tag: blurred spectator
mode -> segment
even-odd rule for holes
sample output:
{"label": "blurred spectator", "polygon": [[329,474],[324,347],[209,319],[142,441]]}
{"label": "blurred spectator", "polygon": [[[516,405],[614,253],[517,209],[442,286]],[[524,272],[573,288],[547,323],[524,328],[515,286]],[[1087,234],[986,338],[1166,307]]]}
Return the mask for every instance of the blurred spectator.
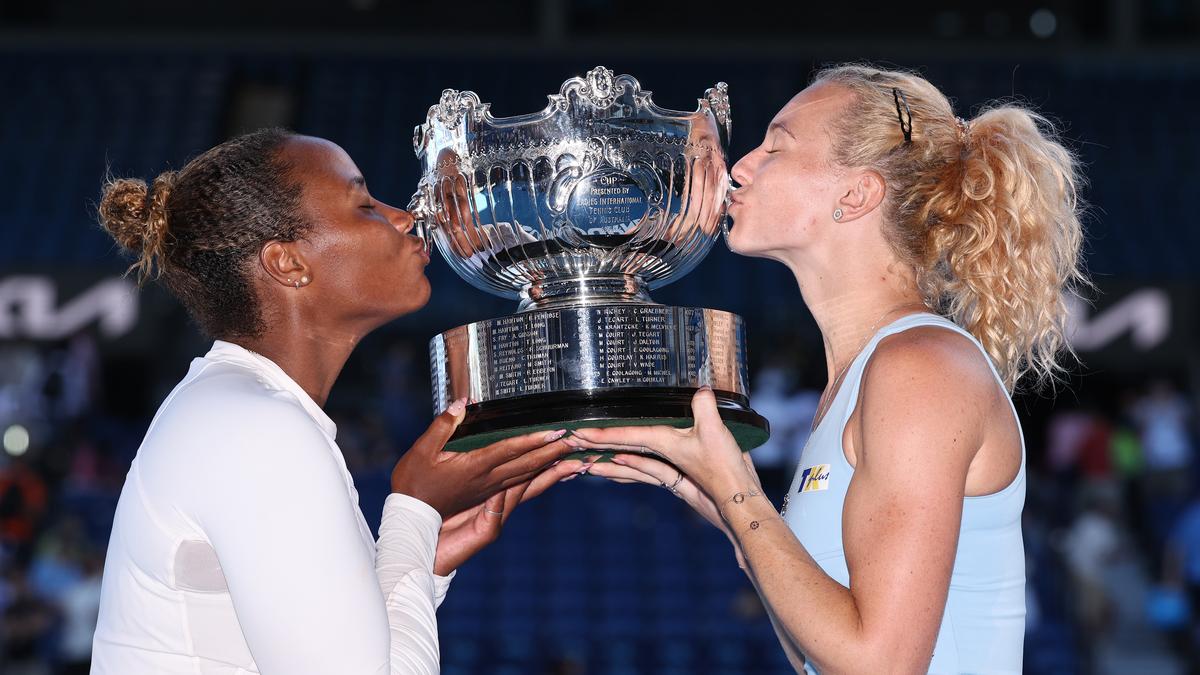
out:
{"label": "blurred spectator", "polygon": [[27,555],[40,520],[47,506],[47,488],[39,472],[30,467],[24,457],[10,459],[7,466],[0,467],[0,543],[14,551],[19,559],[24,559]]}
{"label": "blurred spectator", "polygon": [[1189,429],[1193,411],[1187,399],[1168,380],[1160,379],[1151,382],[1146,397],[1134,404],[1133,416],[1139,426],[1145,463],[1149,478],[1156,487],[1156,491],[1165,491],[1177,497],[1185,494],[1190,483],[1190,470],[1194,451]]}
{"label": "blurred spectator", "polygon": [[1190,621],[1174,637],[1178,649],[1184,654],[1190,673],[1200,673],[1200,491],[1196,491],[1171,532],[1164,557],[1164,585],[1169,588],[1176,589],[1183,594],[1190,608]]}
{"label": "blurred spectator", "polygon": [[62,616],[62,632],[59,647],[60,670],[58,675],[87,675],[90,669],[92,642],[97,623],[100,599],[103,557],[98,551],[86,552],[82,562],[81,573],[78,579],[61,593],[58,602]]}
{"label": "blurred spectator", "polygon": [[1096,484],[1088,490],[1083,508],[1071,526],[1063,541],[1066,562],[1071,575],[1075,615],[1081,628],[1086,650],[1092,654],[1110,629],[1113,616],[1113,602],[1110,589],[1106,585],[1106,573],[1120,551],[1120,537],[1117,523],[1118,513],[1116,497],[1108,485]]}
{"label": "blurred spectator", "polygon": [[70,339],[62,348],[52,351],[46,360],[47,370],[43,387],[46,415],[53,419],[73,419],[85,414],[90,410],[96,393],[99,369],[98,354],[94,338],[88,332],[81,332]]}
{"label": "blurred spectator", "polygon": [[1133,413],[1136,397],[1132,390],[1127,389],[1120,395],[1119,410],[1110,439],[1110,453],[1115,476],[1120,484],[1122,509],[1125,520],[1140,551],[1144,552],[1145,571],[1152,575],[1157,575],[1159,571],[1154,565],[1154,557],[1150,555],[1154,545],[1154,540],[1145,522],[1143,505],[1144,501],[1145,464],[1139,431]]}
{"label": "blurred spectator", "polygon": [[1192,411],[1188,401],[1169,380],[1159,379],[1151,382],[1145,395],[1133,404],[1131,415],[1137,425],[1140,437],[1145,469],[1142,493],[1143,500],[1141,520],[1150,545],[1148,552],[1153,569],[1162,569],[1162,555],[1170,529],[1182,510],[1192,481],[1193,445],[1190,434]]}
{"label": "blurred spectator", "polygon": [[3,640],[3,655],[0,662],[6,675],[49,675],[50,671],[42,656],[41,650],[47,635],[55,623],[55,613],[51,605],[35,592],[22,568],[14,567],[6,576],[7,600],[0,614],[0,634]]}

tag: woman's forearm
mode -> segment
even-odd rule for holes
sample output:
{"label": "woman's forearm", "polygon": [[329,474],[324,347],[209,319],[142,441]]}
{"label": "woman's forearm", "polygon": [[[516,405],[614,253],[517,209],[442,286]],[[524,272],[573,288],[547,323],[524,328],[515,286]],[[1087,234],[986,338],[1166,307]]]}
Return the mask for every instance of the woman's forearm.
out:
{"label": "woman's forearm", "polygon": [[764,609],[768,616],[779,641],[791,666],[798,672],[804,671],[805,658],[793,639],[783,626],[770,604],[766,602],[761,588],[753,571],[746,563],[736,538],[730,537],[734,544],[739,564],[755,588],[763,602]]}
{"label": "woman's forearm", "polygon": [[798,672],[802,671],[805,663],[803,655],[790,635],[786,632],[772,608],[765,600],[763,593],[752,569],[747,563],[738,540],[723,522],[721,528],[728,538],[733,547],[739,568],[743,571],[754,586],[760,597],[764,599],[763,606],[770,620],[782,647],[792,667]]}
{"label": "woman's forearm", "polygon": [[811,659],[824,672],[876,672],[877,655],[865,638],[856,600],[849,590],[827,575],[794,537],[767,499],[751,498],[739,504],[726,506],[722,511],[730,531],[745,561],[747,572],[759,593],[793,665],[805,658]]}

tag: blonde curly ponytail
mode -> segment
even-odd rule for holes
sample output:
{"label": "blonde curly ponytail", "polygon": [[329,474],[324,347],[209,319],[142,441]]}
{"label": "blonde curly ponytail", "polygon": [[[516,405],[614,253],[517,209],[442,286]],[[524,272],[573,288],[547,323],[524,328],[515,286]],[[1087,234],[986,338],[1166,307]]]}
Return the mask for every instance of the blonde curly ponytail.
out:
{"label": "blonde curly ponytail", "polygon": [[[900,260],[912,266],[927,304],[971,332],[985,347],[1011,391],[1027,372],[1041,385],[1062,370],[1060,355],[1069,348],[1065,338],[1068,313],[1064,293],[1089,284],[1079,265],[1083,236],[1078,188],[1081,178],[1076,157],[1058,141],[1054,126],[1043,116],[1011,103],[989,108],[969,122],[957,118],[945,96],[926,80],[913,74],[849,65],[822,70],[814,79],[848,88],[856,95],[850,112],[836,123],[834,157],[841,166],[867,166],[878,170],[888,184],[885,233]],[[912,112],[911,142],[906,142],[897,118],[893,88],[903,93]]]}

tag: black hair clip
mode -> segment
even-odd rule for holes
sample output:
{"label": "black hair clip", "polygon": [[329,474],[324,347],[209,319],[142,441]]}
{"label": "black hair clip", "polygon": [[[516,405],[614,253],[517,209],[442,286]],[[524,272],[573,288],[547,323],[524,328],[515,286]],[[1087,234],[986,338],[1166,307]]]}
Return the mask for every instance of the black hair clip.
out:
{"label": "black hair clip", "polygon": [[[912,117],[910,108],[905,94],[897,88],[893,86],[893,94],[900,126],[906,143],[911,143],[912,139]],[[900,104],[903,99],[903,112]]]}

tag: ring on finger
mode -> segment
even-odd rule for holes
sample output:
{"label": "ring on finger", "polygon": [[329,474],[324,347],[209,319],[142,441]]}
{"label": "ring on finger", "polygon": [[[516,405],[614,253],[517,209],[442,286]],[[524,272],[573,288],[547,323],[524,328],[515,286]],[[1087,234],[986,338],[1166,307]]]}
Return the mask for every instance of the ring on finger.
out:
{"label": "ring on finger", "polygon": [[684,478],[684,474],[681,472],[679,472],[678,476],[672,484],[668,486],[671,491],[677,493],[677,488]]}
{"label": "ring on finger", "polygon": [[683,475],[681,471],[678,476],[674,482],[670,485],[660,480],[660,484],[671,492],[676,496],[680,496],[677,488],[683,479]]}
{"label": "ring on finger", "polygon": [[505,512],[501,511],[495,511],[485,508],[483,509],[485,513],[494,515],[499,516],[503,516]]}

